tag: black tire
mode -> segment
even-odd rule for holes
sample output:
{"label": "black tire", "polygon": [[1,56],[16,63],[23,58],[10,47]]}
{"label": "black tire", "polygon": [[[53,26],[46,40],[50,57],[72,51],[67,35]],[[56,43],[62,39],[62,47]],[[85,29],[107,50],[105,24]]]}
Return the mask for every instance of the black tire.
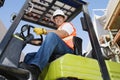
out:
{"label": "black tire", "polygon": [[0,80],[8,80],[8,79],[1,75],[0,76]]}

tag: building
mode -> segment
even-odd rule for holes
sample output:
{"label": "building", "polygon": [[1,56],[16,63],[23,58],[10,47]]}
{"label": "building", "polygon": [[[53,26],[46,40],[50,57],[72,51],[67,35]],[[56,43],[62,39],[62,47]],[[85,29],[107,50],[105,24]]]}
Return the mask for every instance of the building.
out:
{"label": "building", "polygon": [[7,30],[5,26],[4,25],[0,19],[0,43],[3,38]]}
{"label": "building", "polygon": [[[100,16],[101,15],[92,14],[94,15],[93,20],[94,29],[98,40],[99,42],[100,43],[100,39],[104,40],[104,43],[100,44],[100,47],[101,47],[102,51],[103,54],[108,56],[109,55],[113,55],[117,54],[115,58],[114,56],[110,59],[114,59],[113,58],[115,59],[112,61],[120,62],[120,55],[119,57],[120,51],[120,0],[109,0],[109,2],[106,8],[107,9],[94,9],[93,12],[94,14],[94,11],[104,12],[104,14]],[[90,43],[89,43],[86,51],[88,52],[87,55],[89,57],[91,57],[91,50],[92,48]],[[107,34],[109,37],[109,41],[106,36]],[[112,42],[115,44],[110,44],[110,42]],[[102,48],[103,46],[105,48]]]}

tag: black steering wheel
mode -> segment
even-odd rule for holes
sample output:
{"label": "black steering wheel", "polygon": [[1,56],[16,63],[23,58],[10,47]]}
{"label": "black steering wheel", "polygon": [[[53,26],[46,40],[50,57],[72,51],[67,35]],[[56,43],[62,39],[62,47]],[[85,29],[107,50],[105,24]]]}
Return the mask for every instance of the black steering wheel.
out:
{"label": "black steering wheel", "polygon": [[20,33],[22,38],[23,38],[26,43],[30,43],[30,44],[38,46],[42,44],[43,40],[43,36],[41,35],[40,34],[40,38],[34,38],[34,36],[31,32],[31,29],[35,28],[35,27],[27,24],[25,25],[23,25],[21,29],[21,33]]}

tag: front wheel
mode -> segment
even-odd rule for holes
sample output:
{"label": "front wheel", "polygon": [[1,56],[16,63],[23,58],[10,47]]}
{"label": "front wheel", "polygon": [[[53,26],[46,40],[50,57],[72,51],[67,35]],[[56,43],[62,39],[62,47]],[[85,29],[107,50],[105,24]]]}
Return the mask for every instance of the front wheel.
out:
{"label": "front wheel", "polygon": [[0,80],[9,80],[7,78],[2,75],[0,75]]}

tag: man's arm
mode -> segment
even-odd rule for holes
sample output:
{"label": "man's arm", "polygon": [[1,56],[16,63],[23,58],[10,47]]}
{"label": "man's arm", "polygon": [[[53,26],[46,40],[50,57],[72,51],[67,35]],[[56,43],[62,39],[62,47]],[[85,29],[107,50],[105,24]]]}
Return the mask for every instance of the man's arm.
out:
{"label": "man's arm", "polygon": [[64,38],[68,36],[73,33],[74,30],[72,25],[69,23],[65,23],[62,27],[61,29],[55,30],[47,30],[48,34],[49,32],[53,32],[57,34],[60,38]]}
{"label": "man's arm", "polygon": [[64,38],[68,36],[69,36],[68,32],[64,30],[47,30],[47,33],[52,32],[56,33],[60,38]]}

